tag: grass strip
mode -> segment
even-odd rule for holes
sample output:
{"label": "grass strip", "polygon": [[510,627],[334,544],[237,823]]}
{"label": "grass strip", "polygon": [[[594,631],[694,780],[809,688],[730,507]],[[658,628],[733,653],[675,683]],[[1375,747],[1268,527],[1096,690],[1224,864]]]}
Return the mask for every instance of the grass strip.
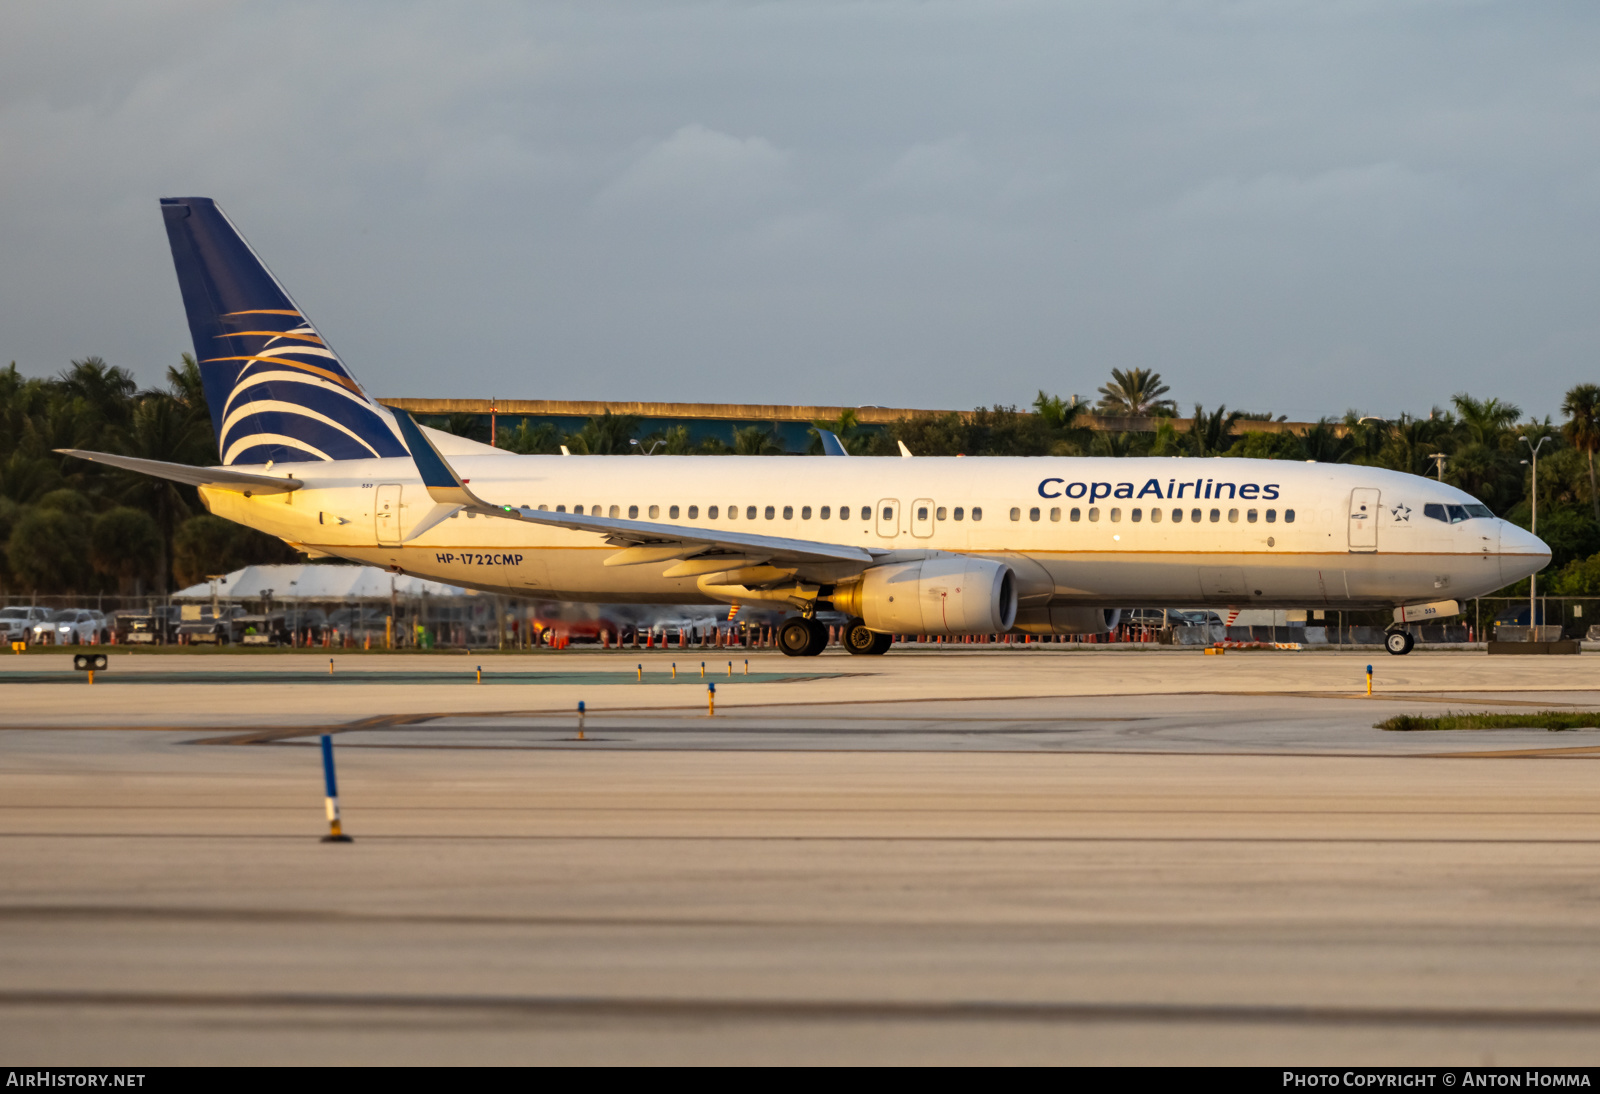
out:
{"label": "grass strip", "polygon": [[1375,728],[1387,731],[1409,732],[1424,731],[1496,729],[1543,729],[1554,732],[1586,728],[1600,728],[1600,711],[1541,711],[1524,713],[1451,713],[1435,716],[1427,716],[1404,714],[1395,716],[1375,724]]}

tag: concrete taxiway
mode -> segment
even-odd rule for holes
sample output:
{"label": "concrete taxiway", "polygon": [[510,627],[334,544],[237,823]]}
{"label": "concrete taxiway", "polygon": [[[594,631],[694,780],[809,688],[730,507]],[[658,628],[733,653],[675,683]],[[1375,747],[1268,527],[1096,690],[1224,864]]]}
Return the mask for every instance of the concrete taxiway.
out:
{"label": "concrete taxiway", "polygon": [[[708,718],[698,656],[564,653],[482,659],[439,657],[338,658],[329,680],[326,656],[122,656],[92,687],[47,655],[0,662],[0,1052],[38,1063],[319,1062],[892,1062],[1593,1063],[1600,1026],[1600,730],[1382,733],[1372,723],[1399,711],[1600,709],[1600,686],[1588,657],[1490,658],[1478,653],[1231,652],[1053,649],[784,658],[765,652],[706,662],[718,713]],[[317,736],[335,734],[349,846],[324,845]],[[577,741],[576,701],[590,710]]]}

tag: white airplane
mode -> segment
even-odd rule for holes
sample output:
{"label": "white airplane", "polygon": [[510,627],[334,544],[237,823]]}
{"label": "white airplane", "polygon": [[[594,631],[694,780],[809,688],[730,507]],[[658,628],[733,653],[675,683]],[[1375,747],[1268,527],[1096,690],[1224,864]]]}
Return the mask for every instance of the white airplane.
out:
{"label": "white airplane", "polygon": [[335,556],[493,592],[557,600],[675,604],[718,603],[793,610],[780,629],[780,648],[795,657],[820,653],[827,639],[817,611],[847,615],[845,646],[854,654],[883,654],[896,634],[1104,634],[1128,603],[1235,608],[1395,609],[1387,649],[1401,655],[1413,646],[1407,624],[1459,614],[1459,602],[1538,572],[1550,559],[1549,547],[1458,489],[1429,479],[1368,467],[1236,459],[613,457],[515,455],[423,427],[372,399],[211,199],[177,198],[160,201],[219,445],[220,465],[198,468],[78,450],[73,455],[195,485],[210,512],[281,538],[311,556]]}

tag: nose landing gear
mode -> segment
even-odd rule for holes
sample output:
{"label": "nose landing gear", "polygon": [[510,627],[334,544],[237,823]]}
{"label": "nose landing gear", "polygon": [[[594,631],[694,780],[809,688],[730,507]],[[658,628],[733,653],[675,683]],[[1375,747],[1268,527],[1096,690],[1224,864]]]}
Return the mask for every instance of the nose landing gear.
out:
{"label": "nose landing gear", "polygon": [[1385,636],[1385,647],[1391,655],[1403,655],[1411,652],[1415,644],[1413,636],[1407,630],[1391,629]]}

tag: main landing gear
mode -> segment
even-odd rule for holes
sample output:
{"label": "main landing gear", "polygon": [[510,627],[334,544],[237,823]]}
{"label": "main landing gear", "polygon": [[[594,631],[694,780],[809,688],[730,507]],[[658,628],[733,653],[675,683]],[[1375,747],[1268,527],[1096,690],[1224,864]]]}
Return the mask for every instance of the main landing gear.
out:
{"label": "main landing gear", "polygon": [[1413,636],[1407,630],[1391,629],[1385,636],[1385,647],[1391,655],[1403,655],[1411,652],[1415,644]]}
{"label": "main landing gear", "polygon": [[881,655],[889,651],[894,636],[869,630],[860,619],[852,619],[845,626],[843,644],[848,652],[855,655]]}
{"label": "main landing gear", "polygon": [[795,657],[820,655],[826,647],[828,638],[828,628],[815,619],[796,616],[785,620],[778,630],[778,646],[785,655]]}

